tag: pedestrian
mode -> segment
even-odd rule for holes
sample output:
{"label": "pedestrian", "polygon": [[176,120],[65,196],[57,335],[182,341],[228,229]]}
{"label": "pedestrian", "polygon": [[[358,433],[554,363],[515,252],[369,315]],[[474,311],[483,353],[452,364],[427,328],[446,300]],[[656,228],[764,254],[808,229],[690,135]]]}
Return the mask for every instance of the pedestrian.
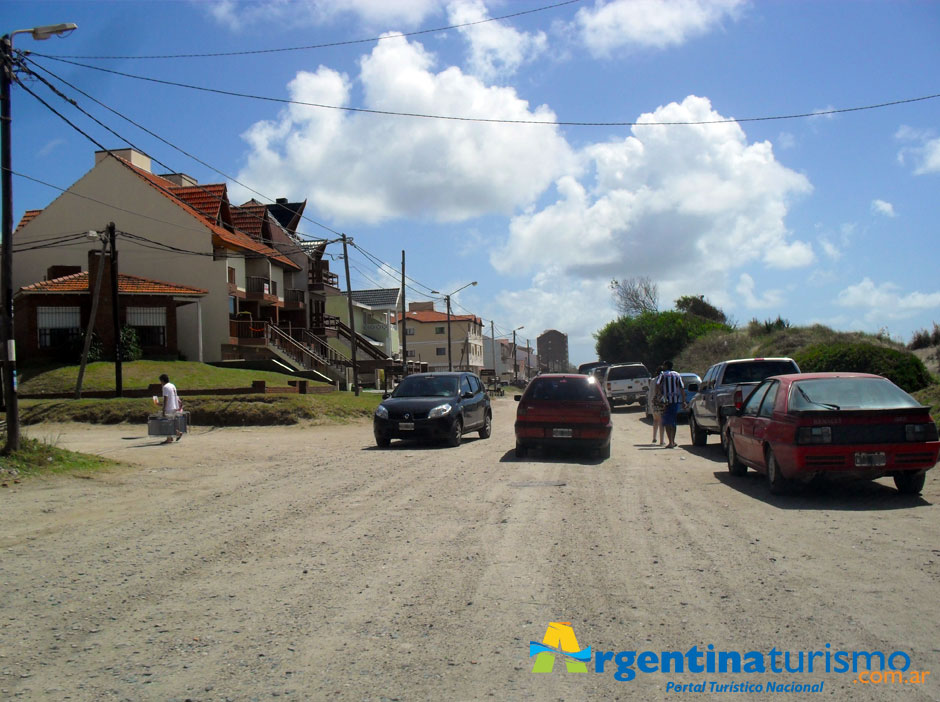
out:
{"label": "pedestrian", "polygon": [[665,404],[662,416],[662,420],[669,443],[665,448],[673,448],[677,445],[675,441],[677,418],[680,407],[684,402],[684,386],[680,375],[673,370],[673,364],[671,360],[666,360],[662,366],[663,370],[656,380],[657,396]]}
{"label": "pedestrian", "polygon": [[[182,433],[176,423],[176,417],[182,409],[182,404],[178,394],[176,386],[170,382],[167,374],[161,374],[159,378],[162,386],[163,405],[162,416],[174,419],[175,441],[179,441],[182,437]],[[173,443],[174,437],[168,436],[164,443]]]}
{"label": "pedestrian", "polygon": [[650,380],[648,394],[648,401],[653,420],[653,436],[651,442],[654,446],[657,442],[657,432],[659,437],[658,443],[662,447],[665,443],[664,439],[665,431],[662,421],[662,415],[664,407],[664,403],[657,395],[657,379],[664,369],[661,365],[656,371],[656,375]]}

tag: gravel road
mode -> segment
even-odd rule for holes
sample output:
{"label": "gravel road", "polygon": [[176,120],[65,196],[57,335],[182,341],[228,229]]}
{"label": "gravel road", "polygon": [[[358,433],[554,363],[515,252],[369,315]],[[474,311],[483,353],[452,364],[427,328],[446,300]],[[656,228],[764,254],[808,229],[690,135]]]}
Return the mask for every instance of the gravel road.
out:
{"label": "gravel road", "polygon": [[[661,700],[685,696],[668,686],[688,683],[823,684],[821,693],[781,692],[783,699],[940,700],[940,639],[936,604],[940,589],[940,480],[933,470],[922,497],[899,497],[889,480],[819,489],[783,498],[769,497],[761,476],[730,477],[716,441],[701,449],[691,447],[686,426],[679,426],[680,447],[669,451],[647,444],[652,430],[636,408],[616,412],[612,457],[605,461],[573,455],[513,459],[514,401],[495,399],[493,438],[468,437],[459,449],[393,443],[391,450],[375,449],[369,423],[333,427],[197,428],[176,445],[158,445],[141,426],[39,425],[28,432],[72,449],[101,454],[134,466],[96,474],[26,481],[0,490],[0,699],[57,700]],[[533,674],[528,642],[542,640],[549,622],[570,622],[581,646],[603,651],[763,651],[801,651],[904,651],[913,669],[933,671],[924,684],[864,684],[848,673],[811,673],[639,673],[633,681],[617,681],[613,661],[602,674],[574,675],[559,658],[551,674]],[[768,692],[700,694],[761,699]]]}

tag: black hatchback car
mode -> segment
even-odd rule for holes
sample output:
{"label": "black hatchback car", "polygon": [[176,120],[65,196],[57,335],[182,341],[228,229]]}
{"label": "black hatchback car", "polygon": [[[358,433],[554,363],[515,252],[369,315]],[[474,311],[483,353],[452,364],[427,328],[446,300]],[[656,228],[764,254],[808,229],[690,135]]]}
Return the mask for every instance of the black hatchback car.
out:
{"label": "black hatchback car", "polygon": [[471,372],[416,373],[405,377],[392,393],[375,409],[373,426],[376,443],[379,447],[388,447],[392,438],[406,439],[445,440],[451,446],[459,446],[464,433],[478,431],[481,438],[489,438],[492,427],[492,415],[490,399],[480,379]]}

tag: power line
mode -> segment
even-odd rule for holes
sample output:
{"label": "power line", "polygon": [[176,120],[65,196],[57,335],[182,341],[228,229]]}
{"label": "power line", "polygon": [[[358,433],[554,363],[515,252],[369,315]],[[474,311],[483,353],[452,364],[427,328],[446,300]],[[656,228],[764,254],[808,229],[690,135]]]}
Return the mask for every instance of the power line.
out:
{"label": "power line", "polygon": [[47,58],[79,67],[148,82],[234,97],[356,113],[476,123],[581,127],[685,126],[699,126],[737,123],[789,120],[824,116],[878,109],[940,98],[940,93],[917,97],[901,99],[860,106],[777,115],[740,118],[725,118],[710,120],[668,121],[581,121],[531,120],[473,117],[395,111],[332,105],[256,95],[153,78],[80,63],[48,55]]}
{"label": "power line", "polygon": [[164,59],[222,57],[275,53],[319,49],[367,43],[373,43],[388,39],[408,37],[440,32],[488,23],[536,13],[578,3],[583,0],[566,0],[554,4],[495,17],[442,27],[390,34],[384,36],[292,47],[226,52],[131,56],[93,56],[71,55],[56,55],[33,52],[34,54],[48,58],[77,58],[93,60]]}

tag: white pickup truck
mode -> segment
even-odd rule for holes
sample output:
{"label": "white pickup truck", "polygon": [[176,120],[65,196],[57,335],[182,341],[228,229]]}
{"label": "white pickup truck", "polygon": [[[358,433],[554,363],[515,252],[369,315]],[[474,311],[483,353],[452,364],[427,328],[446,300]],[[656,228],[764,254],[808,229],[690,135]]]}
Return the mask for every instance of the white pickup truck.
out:
{"label": "white pickup truck", "polygon": [[651,375],[643,363],[612,364],[605,369],[602,383],[609,402],[612,407],[618,404],[645,403]]}

